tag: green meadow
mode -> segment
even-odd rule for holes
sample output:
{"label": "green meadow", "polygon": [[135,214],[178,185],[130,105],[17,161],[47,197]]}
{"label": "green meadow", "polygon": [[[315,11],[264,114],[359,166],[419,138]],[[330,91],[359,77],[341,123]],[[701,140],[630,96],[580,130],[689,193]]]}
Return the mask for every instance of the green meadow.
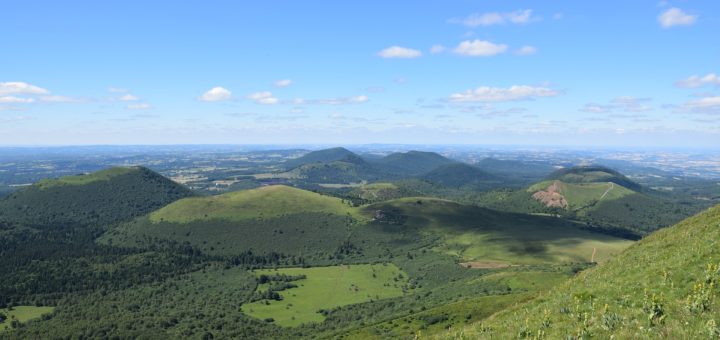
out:
{"label": "green meadow", "polygon": [[270,218],[295,213],[325,213],[339,215],[355,214],[355,210],[340,199],[286,186],[278,185],[240,191],[209,197],[193,197],[180,200],[158,210],[149,215],[150,221],[158,223],[162,221],[177,223],[218,219],[232,221],[236,221],[260,218]]}
{"label": "green meadow", "polygon": [[[336,307],[401,296],[403,295],[402,286],[407,282],[407,275],[393,264],[365,264],[363,265],[349,265],[325,267],[301,268],[286,268],[274,270],[258,270],[254,272],[256,276],[278,274],[293,275],[306,275],[305,279],[294,281],[298,287],[281,291],[282,301],[261,300],[241,306],[243,312],[259,319],[273,319],[276,324],[285,327],[291,327],[310,322],[322,322],[325,318],[319,311],[332,309]],[[258,290],[268,289],[259,285]]]}
{"label": "green meadow", "polygon": [[6,319],[2,322],[0,322],[0,331],[2,331],[11,328],[11,324],[12,320],[16,320],[21,323],[24,323],[31,320],[35,319],[39,319],[42,315],[52,313],[55,307],[47,307],[25,306],[16,306],[11,309],[6,308],[4,309],[0,309],[0,314],[4,315]]}

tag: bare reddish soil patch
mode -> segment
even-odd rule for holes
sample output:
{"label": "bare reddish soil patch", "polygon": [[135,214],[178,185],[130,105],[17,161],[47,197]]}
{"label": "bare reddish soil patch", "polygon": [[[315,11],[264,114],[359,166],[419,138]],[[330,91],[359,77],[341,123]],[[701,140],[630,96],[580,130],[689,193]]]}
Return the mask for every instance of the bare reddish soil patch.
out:
{"label": "bare reddish soil patch", "polygon": [[558,182],[553,182],[546,190],[539,191],[533,194],[533,198],[539,201],[548,207],[557,207],[565,209],[568,207],[567,201],[561,193],[561,189]]}

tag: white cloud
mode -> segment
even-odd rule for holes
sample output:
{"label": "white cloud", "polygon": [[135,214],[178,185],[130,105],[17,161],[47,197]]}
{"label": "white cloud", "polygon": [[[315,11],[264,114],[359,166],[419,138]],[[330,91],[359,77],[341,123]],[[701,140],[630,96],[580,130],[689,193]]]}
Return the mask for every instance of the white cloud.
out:
{"label": "white cloud", "polygon": [[537,18],[532,16],[532,9],[526,9],[524,10],[518,10],[511,12],[502,13],[498,12],[478,13],[474,13],[463,19],[454,19],[448,20],[452,23],[457,23],[462,24],[468,27],[489,26],[509,23],[518,24],[525,24]]}
{"label": "white cloud", "polygon": [[317,99],[308,99],[296,98],[288,103],[300,105],[302,104],[317,105],[340,105],[353,104],[364,103],[369,101],[369,97],[365,95],[358,95],[360,96],[346,97],[333,98]]}
{"label": "white cloud", "polygon": [[613,106],[609,105],[605,105],[592,103],[587,103],[584,107],[579,110],[581,111],[591,113],[606,113],[612,111],[613,107]]}
{"label": "white cloud", "polygon": [[646,104],[644,104],[652,100],[649,98],[641,98],[630,96],[620,96],[612,100],[613,106],[621,109],[627,112],[644,112],[648,111],[653,108]]}
{"label": "white cloud", "polygon": [[446,47],[442,45],[438,44],[435,44],[437,45],[433,45],[430,49],[430,51],[432,54],[436,54],[444,52],[446,49]]}
{"label": "white cloud", "polygon": [[454,50],[454,52],[461,55],[470,56],[493,56],[498,54],[503,53],[507,50],[508,46],[503,44],[495,44],[488,41],[484,41],[476,39],[471,41],[469,40],[461,42]]}
{"label": "white cloud", "polygon": [[617,109],[627,112],[644,112],[652,110],[651,106],[646,104],[652,100],[649,98],[641,98],[630,96],[622,96],[614,98],[609,104],[587,103],[580,111],[592,113],[607,113]]}
{"label": "white cloud", "polygon": [[46,94],[50,93],[46,89],[33,85],[23,82],[0,82],[0,95],[17,94]]}
{"label": "white cloud", "polygon": [[694,75],[682,80],[677,81],[675,84],[676,86],[686,88],[696,88],[701,87],[707,85],[711,85],[720,86],[720,76],[714,73],[710,73],[701,77],[697,75]]}
{"label": "white cloud", "polygon": [[687,105],[690,107],[697,108],[701,108],[720,107],[720,96],[713,96],[709,97],[706,97],[701,99],[688,102]]}
{"label": "white cloud", "polygon": [[515,51],[515,54],[521,56],[525,56],[532,55],[537,53],[537,48],[536,48],[532,46],[523,46]]}
{"label": "white cloud", "polygon": [[557,96],[561,92],[545,87],[539,87],[524,85],[514,85],[508,88],[489,87],[485,86],[459,93],[451,94],[448,100],[455,102],[501,102],[506,101],[529,100],[538,97],[546,97]]}
{"label": "white cloud", "polygon": [[397,46],[392,46],[378,52],[378,55],[383,58],[416,58],[421,56],[422,52],[414,49]]}
{"label": "white cloud", "polygon": [[27,98],[12,96],[0,96],[0,103],[11,103],[15,104],[20,103],[31,103],[35,101],[35,99],[31,98]]}
{"label": "white cloud", "polygon": [[120,101],[138,101],[139,99],[139,98],[129,93],[124,95],[119,98]]}
{"label": "white cloud", "polygon": [[265,92],[258,92],[248,95],[248,99],[255,101],[255,103],[259,104],[270,105],[278,103],[278,99],[274,97],[272,93],[268,91],[263,91]]}
{"label": "white cloud", "polygon": [[124,93],[128,92],[128,89],[124,88],[110,87],[109,89],[108,87],[108,92],[113,93]]}
{"label": "white cloud", "polygon": [[152,106],[148,104],[144,103],[139,103],[135,104],[130,104],[126,106],[127,109],[132,110],[143,110],[150,109]]}
{"label": "white cloud", "polygon": [[49,96],[44,96],[40,97],[40,101],[42,102],[55,103],[78,103],[83,102],[83,100],[79,98],[75,98],[66,96],[56,95],[51,95]]}
{"label": "white cloud", "polygon": [[281,79],[283,80],[279,80],[274,83],[274,86],[277,87],[281,88],[290,86],[292,84],[292,80],[290,79]]}
{"label": "white cloud", "polygon": [[564,16],[564,14],[560,12],[556,13],[551,17],[555,20],[561,20]]}
{"label": "white cloud", "polygon": [[228,100],[232,98],[232,93],[228,90],[222,87],[217,86],[211,89],[204,93],[199,99],[202,101],[212,102],[215,101],[221,101]]}
{"label": "white cloud", "polygon": [[691,15],[686,13],[678,8],[674,7],[665,11],[658,16],[658,21],[663,28],[669,28],[674,26],[683,25],[691,25],[695,23],[697,19],[697,15]]}

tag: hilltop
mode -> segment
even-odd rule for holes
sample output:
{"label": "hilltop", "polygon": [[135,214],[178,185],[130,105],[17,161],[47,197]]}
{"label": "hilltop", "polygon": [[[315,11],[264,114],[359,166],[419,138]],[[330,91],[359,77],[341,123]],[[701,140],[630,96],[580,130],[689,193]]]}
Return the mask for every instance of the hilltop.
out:
{"label": "hilltop", "polygon": [[556,170],[545,179],[550,180],[558,180],[567,183],[594,183],[609,182],[614,183],[634,191],[641,191],[642,187],[637,183],[631,180],[617,171],[603,166],[595,165],[588,166],[578,166]]}
{"label": "hilltop", "polygon": [[12,223],[38,227],[67,224],[105,224],[124,220],[150,212],[178,199],[194,195],[190,190],[144,167],[115,167],[89,174],[42,180],[35,184],[12,193],[0,199],[0,219]]}
{"label": "hilltop", "polygon": [[541,180],[556,170],[556,168],[551,165],[547,164],[513,160],[503,160],[492,158],[485,158],[475,163],[475,166],[482,170],[491,174],[525,180],[525,181],[534,182]]}
{"label": "hilltop", "polygon": [[456,162],[441,155],[433,152],[411,151],[403,153],[393,153],[375,161],[375,164],[386,172],[396,174],[394,175],[415,176],[426,173],[443,165],[454,163]]}
{"label": "hilltop", "polygon": [[364,163],[364,160],[356,154],[342,147],[335,147],[337,148],[332,148],[314,151],[308,153],[300,157],[286,161],[284,164],[285,168],[289,170],[303,165],[315,163],[326,163],[340,161],[348,163],[360,164]]}
{"label": "hilltop", "polygon": [[508,180],[484,171],[476,167],[463,163],[453,163],[440,166],[421,176],[422,179],[451,188],[460,188],[462,187],[476,189],[486,189],[501,186],[509,181]]}
{"label": "hilltop", "polygon": [[520,334],[524,337],[574,338],[591,336],[601,338],[667,338],[684,339],[715,338],[720,335],[720,328],[717,317],[720,313],[720,292],[717,288],[720,283],[720,245],[720,205],[658,232],[647,237],[616,257],[597,267],[586,271],[533,301],[513,307],[477,324],[470,326],[459,332],[446,333],[443,337],[498,338],[514,338]]}

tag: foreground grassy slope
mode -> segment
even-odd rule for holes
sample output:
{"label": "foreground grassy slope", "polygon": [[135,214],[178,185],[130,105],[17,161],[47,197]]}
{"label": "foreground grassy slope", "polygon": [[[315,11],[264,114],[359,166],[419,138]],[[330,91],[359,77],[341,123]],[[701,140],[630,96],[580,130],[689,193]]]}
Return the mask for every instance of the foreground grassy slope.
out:
{"label": "foreground grassy slope", "polygon": [[687,339],[716,338],[720,336],[720,241],[720,205],[669,228],[658,231],[639,242],[620,255],[593,269],[586,271],[542,297],[523,305],[519,305],[463,330],[445,333],[443,337],[468,338],[495,338],[499,339],[545,337],[550,338],[583,337],[630,339],[645,338],[649,339],[662,338]]}

